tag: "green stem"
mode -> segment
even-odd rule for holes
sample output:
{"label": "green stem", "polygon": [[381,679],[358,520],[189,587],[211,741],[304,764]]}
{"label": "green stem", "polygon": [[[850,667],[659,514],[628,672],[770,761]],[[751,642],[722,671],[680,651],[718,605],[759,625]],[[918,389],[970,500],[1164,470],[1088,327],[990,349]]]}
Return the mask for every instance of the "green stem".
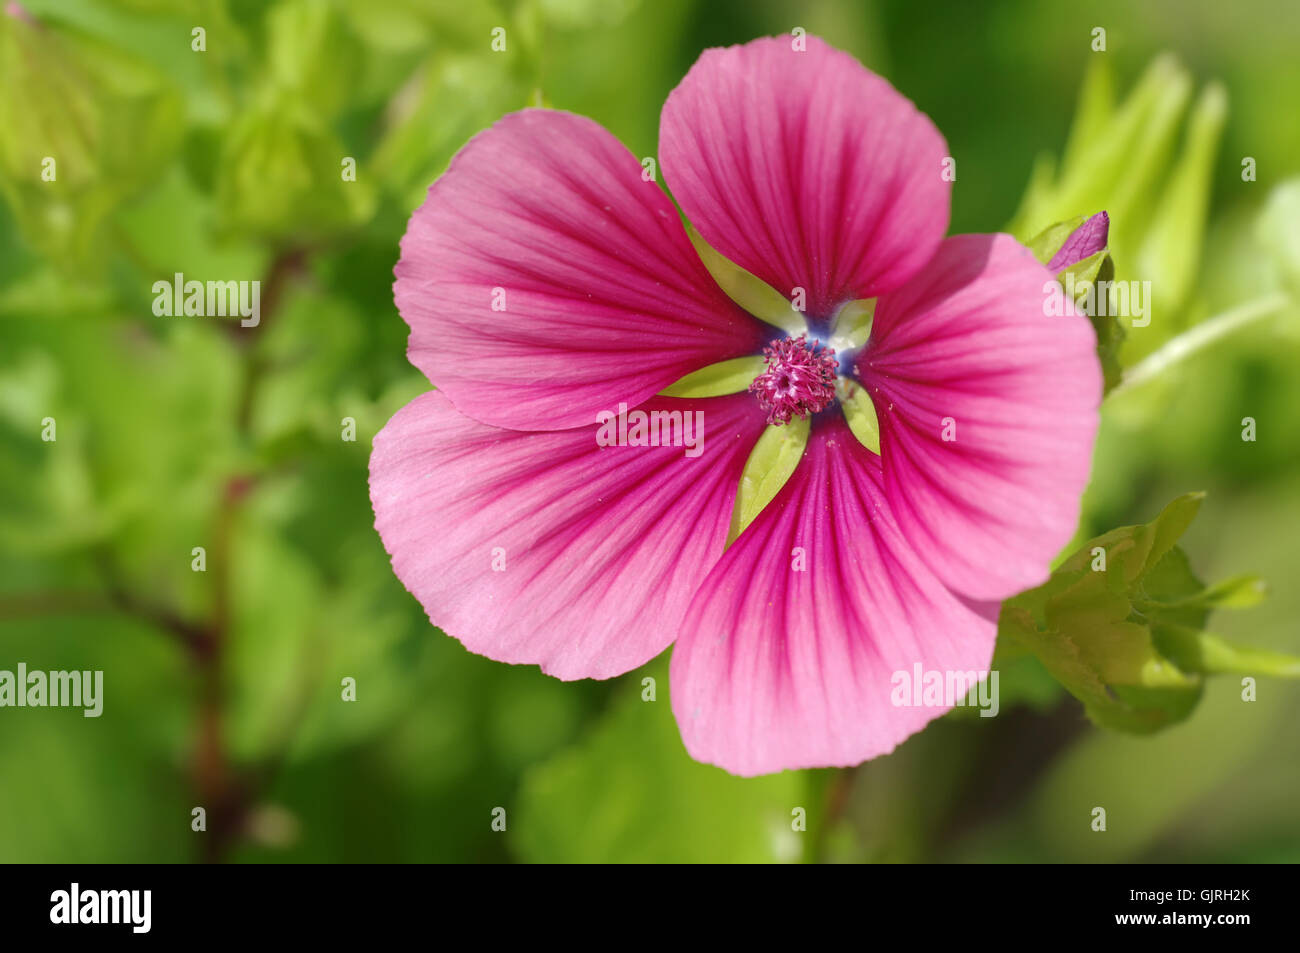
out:
{"label": "green stem", "polygon": [[1263,318],[1269,317],[1289,304],[1291,299],[1280,291],[1242,305],[1202,322],[1171,340],[1127,371],[1121,381],[1108,395],[1112,397],[1124,391],[1138,387],[1157,377],[1173,366],[1193,356],[1224,337]]}
{"label": "green stem", "polygon": [[846,811],[856,775],[856,768],[836,768],[807,772],[812,799],[821,803],[821,810],[816,813],[814,823],[805,847],[803,858],[804,863],[820,863],[826,859],[830,838],[834,829],[841,821]]}

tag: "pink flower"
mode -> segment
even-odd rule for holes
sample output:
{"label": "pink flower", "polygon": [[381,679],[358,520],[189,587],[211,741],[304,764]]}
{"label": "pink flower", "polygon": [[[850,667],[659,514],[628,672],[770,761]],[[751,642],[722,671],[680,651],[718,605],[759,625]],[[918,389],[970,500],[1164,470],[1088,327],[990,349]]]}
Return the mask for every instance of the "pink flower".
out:
{"label": "pink flower", "polygon": [[[411,329],[408,357],[438,387],[400,410],[375,439],[370,481],[377,526],[398,575],[436,624],[480,655],[538,666],[560,679],[608,678],[642,665],[675,641],[670,698],[690,755],[744,776],[789,768],[855,764],[889,751],[946,709],[892,704],[894,672],[987,670],[1000,600],[1045,580],[1050,560],[1072,535],[1089,468],[1102,384],[1088,319],[1044,316],[1053,274],[1005,234],[946,238],[950,195],[944,138],[911,103],[849,56],[810,37],[803,52],[781,37],[705,52],[663,107],[659,165],[684,214],[712,247],[784,294],[805,294],[807,333],[790,337],[743,311],[718,288],[691,245],[676,209],[631,153],[594,121],[564,112],[525,109],[471,139],[411,219],[396,270],[395,302]],[[807,448],[792,477],[733,544],[725,546],[742,469],[763,429],[798,416],[812,418]],[[694,458],[677,446],[606,446],[599,428],[622,404],[649,414],[702,412],[707,437]],[[768,368],[746,392],[697,400],[655,396],[687,374],[715,362],[766,351]],[[865,386],[880,419],[879,456],[850,432],[829,382],[837,374]],[[878,298],[868,344],[835,354],[826,344],[843,304]]]}

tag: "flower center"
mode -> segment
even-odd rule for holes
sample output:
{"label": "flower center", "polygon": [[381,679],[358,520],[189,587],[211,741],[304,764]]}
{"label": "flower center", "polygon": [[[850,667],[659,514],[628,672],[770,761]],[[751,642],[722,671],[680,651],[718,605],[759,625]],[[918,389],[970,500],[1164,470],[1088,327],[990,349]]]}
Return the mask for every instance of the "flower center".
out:
{"label": "flower center", "polygon": [[767,368],[748,387],[767,414],[767,423],[774,425],[784,425],[794,417],[805,417],[823,409],[834,400],[837,365],[834,350],[816,342],[810,344],[803,333],[796,338],[785,338],[769,345],[763,350]]}

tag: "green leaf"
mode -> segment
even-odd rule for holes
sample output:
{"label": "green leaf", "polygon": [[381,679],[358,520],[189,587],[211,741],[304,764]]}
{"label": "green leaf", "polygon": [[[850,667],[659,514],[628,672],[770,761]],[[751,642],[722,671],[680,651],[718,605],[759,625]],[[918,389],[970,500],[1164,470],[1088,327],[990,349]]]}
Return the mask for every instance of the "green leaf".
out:
{"label": "green leaf", "polygon": [[609,27],[616,25],[640,6],[641,0],[538,0],[538,5],[547,22],[558,28],[568,30],[590,29],[594,25]]}
{"label": "green leaf", "polygon": [[744,391],[758,374],[762,372],[765,362],[761,355],[752,355],[720,362],[707,366],[689,374],[663,390],[661,394],[665,396],[688,398],[712,397]]}
{"label": "green leaf", "polygon": [[296,95],[325,117],[332,117],[345,108],[355,89],[363,55],[362,45],[336,4],[319,0],[285,0],[272,9],[267,16],[269,73],[271,81],[282,90]]}
{"label": "green leaf", "polygon": [[1196,578],[1184,553],[1176,545],[1200,507],[1204,494],[1194,493],[1173,500],[1152,523],[1118,528],[1090,541],[1064,561],[1045,584],[1005,602],[1000,619],[999,658],[1014,659],[1017,649],[1030,651],[1065,688],[1082,701],[1090,718],[1103,727],[1134,733],[1152,732],[1186,718],[1201,698],[1204,675],[1227,671],[1294,676],[1300,672],[1300,660],[1269,652],[1230,646],[1203,631],[1211,608],[1252,605],[1262,596],[1263,586],[1256,577],[1238,577],[1208,588]]}
{"label": "green leaf", "polygon": [[877,300],[873,298],[848,302],[838,310],[834,317],[830,345],[838,351],[842,351],[864,347],[868,340],[873,323]]}
{"label": "green leaf", "polygon": [[[1165,602],[1153,601],[1155,607],[1166,609],[1195,608],[1199,609],[1222,608],[1246,608],[1259,604],[1267,594],[1267,584],[1255,574],[1243,574],[1217,584]],[[1180,555],[1182,550],[1176,550]]]}
{"label": "green leaf", "polygon": [[[1190,77],[1171,56],[1163,56],[1153,61],[1122,105],[1113,110],[1106,108],[1108,78],[1093,76],[1085,86],[1078,110],[1082,118],[1071,135],[1067,155],[1051,188],[1040,186],[1032,201],[1024,201],[1009,231],[1022,237],[1033,234],[1045,225],[1077,213],[1079,208],[1107,208],[1116,235],[1131,227],[1126,221],[1134,202],[1144,197],[1159,167],[1182,107],[1190,96]],[[1126,247],[1134,247],[1126,242],[1116,242]]]}
{"label": "green leaf", "polygon": [[411,210],[423,201],[431,182],[444,171],[452,157],[471,137],[500,118],[502,114],[525,107],[533,86],[532,77],[522,78],[503,71],[500,57],[488,51],[485,41],[482,53],[460,53],[440,48],[422,64],[393,98],[386,115],[386,130],[358,177],[368,169],[377,184],[396,195],[404,207]]}
{"label": "green leaf", "polygon": [[842,409],[849,428],[863,445],[876,454],[880,455],[880,429],[878,415],[874,404],[866,390],[855,382],[841,379],[837,383]]}
{"label": "green leaf", "polygon": [[216,178],[216,197],[223,227],[232,231],[279,241],[305,243],[326,238],[364,223],[373,214],[376,202],[374,187],[360,167],[355,180],[343,179],[343,160],[352,157],[330,128],[302,104],[290,97],[269,93],[240,116],[229,133]]}
{"label": "green leaf", "polygon": [[518,820],[510,823],[513,848],[527,861],[558,863],[692,863],[725,862],[755,863],[799,859],[806,834],[791,829],[795,808],[805,808],[810,831],[819,814],[807,801],[803,777],[794,771],[745,780],[691,759],[684,749],[666,694],[666,665],[661,662],[637,674],[657,678],[657,701],[644,701],[639,677],[587,738],[526,773],[519,794]]}
{"label": "green leaf", "polygon": [[1293,297],[1300,298],[1300,178],[1292,178],[1273,189],[1260,216],[1256,229],[1259,241]]}
{"label": "green leaf", "polygon": [[35,670],[103,672],[101,715],[87,718],[79,708],[5,708],[0,719],[0,763],[9,766],[8,783],[0,785],[0,859],[7,863],[48,863],[53,858],[78,863],[186,862],[198,852],[187,822],[194,797],[186,788],[184,775],[171,768],[190,757],[190,728],[197,689],[184,654],[158,631],[119,614],[94,613],[0,621],[0,642],[4,647],[3,669],[13,670],[18,660]]}
{"label": "green leaf", "polygon": [[760,436],[743,469],[728,539],[729,546],[775,497],[795,470],[805,451],[810,430],[809,418],[794,418],[787,425],[767,427]]}
{"label": "green leaf", "polygon": [[1185,670],[1208,674],[1225,673],[1293,678],[1300,678],[1300,658],[1271,651],[1231,645],[1218,636],[1174,625],[1163,625],[1156,628],[1156,639],[1161,651]]}
{"label": "green leaf", "polygon": [[[1194,80],[1174,57],[1166,55],[1156,58],[1124,101],[1114,107],[1109,67],[1098,57],[1087,76],[1064,157],[1059,166],[1047,159],[1036,164],[1024,198],[1007,230],[1026,242],[1047,226],[1087,208],[1106,209],[1111,217],[1110,247],[1119,281],[1140,281],[1148,324],[1140,323],[1141,334],[1130,335],[1136,356],[1146,356],[1186,325],[1198,300],[1195,294],[1214,161],[1226,113],[1226,98],[1217,83],[1207,87],[1190,111]],[[1098,327],[1098,335],[1112,351],[1113,327]],[[1115,383],[1117,364],[1107,363],[1107,389]]]}
{"label": "green leaf", "polygon": [[1078,102],[1062,158],[1062,165],[1073,168],[1081,162],[1083,156],[1105,132],[1114,115],[1115,109],[1114,77],[1109,57],[1091,57],[1080,88]]}
{"label": "green leaf", "polygon": [[[1123,372],[1119,354],[1127,335],[1117,315],[1108,313],[1089,315],[1097,337],[1097,353],[1103,369],[1104,393],[1108,393],[1118,385],[1122,379]],[[1114,264],[1108,250],[1098,253],[1073,267],[1082,269],[1085,274],[1094,268],[1088,281],[1095,283],[1108,283],[1114,281]],[[1079,281],[1076,277],[1076,289]]]}
{"label": "green leaf", "polygon": [[1048,226],[1024,243],[1042,264],[1047,265],[1064,244],[1068,237],[1088,219],[1088,215],[1078,215],[1071,219],[1060,221]]}
{"label": "green leaf", "polygon": [[179,146],[184,122],[182,99],[167,78],[147,62],[56,23],[37,23],[0,13],[0,163],[0,196],[8,202],[23,233],[40,251],[66,267],[100,268],[104,257],[97,249],[104,221],[126,199],[153,182]]}
{"label": "green leaf", "polygon": [[789,298],[743,268],[723,256],[709,245],[689,223],[687,233],[703,263],[721,289],[739,306],[754,316],[794,334],[806,331],[806,323],[802,315],[794,309]]}
{"label": "green leaf", "polygon": [[1203,91],[1189,119],[1185,147],[1165,179],[1166,184],[1153,213],[1148,217],[1149,225],[1134,260],[1137,273],[1151,284],[1154,302],[1148,302],[1154,315],[1182,316],[1185,301],[1194,288],[1198,273],[1200,253],[1211,189],[1211,178],[1227,111],[1227,96],[1222,86],[1213,83]]}

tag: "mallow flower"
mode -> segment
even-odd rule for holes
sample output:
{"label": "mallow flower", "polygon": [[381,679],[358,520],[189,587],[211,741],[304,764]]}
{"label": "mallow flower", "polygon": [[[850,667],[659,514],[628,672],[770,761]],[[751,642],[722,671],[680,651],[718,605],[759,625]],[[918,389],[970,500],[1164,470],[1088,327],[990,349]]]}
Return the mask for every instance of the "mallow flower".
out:
{"label": "mallow flower", "polygon": [[[593,120],[561,111],[530,109],[508,115],[465,145],[410,220],[396,268],[395,304],[410,327],[408,357],[437,388],[403,407],[375,438],[369,473],[376,526],[399,577],[437,626],[475,652],[503,662],[535,664],[558,679],[610,678],[640,666],[673,644],[669,697],[688,753],[739,775],[858,763],[889,751],[950,706],[894,704],[895,672],[985,672],[992,658],[999,601],[1047,579],[1049,562],[1074,532],[1096,431],[1101,379],[1090,320],[1061,308],[1053,273],[1007,234],[946,236],[953,165],[940,132],[914,105],[850,56],[808,36],[806,46],[776,37],[704,53],[663,105],[658,166],[682,213],[625,147]],[[807,426],[803,454],[779,492],[731,539],[741,473],[766,428]],[[802,329],[786,332],[746,312],[720,289],[688,237],[683,214],[712,249],[802,307]],[[673,397],[661,393],[690,373],[717,363],[762,354],[763,372],[724,396]],[[868,446],[847,423],[842,400],[866,396],[878,422],[878,446]],[[840,323],[875,299],[867,340],[843,347]]]}

